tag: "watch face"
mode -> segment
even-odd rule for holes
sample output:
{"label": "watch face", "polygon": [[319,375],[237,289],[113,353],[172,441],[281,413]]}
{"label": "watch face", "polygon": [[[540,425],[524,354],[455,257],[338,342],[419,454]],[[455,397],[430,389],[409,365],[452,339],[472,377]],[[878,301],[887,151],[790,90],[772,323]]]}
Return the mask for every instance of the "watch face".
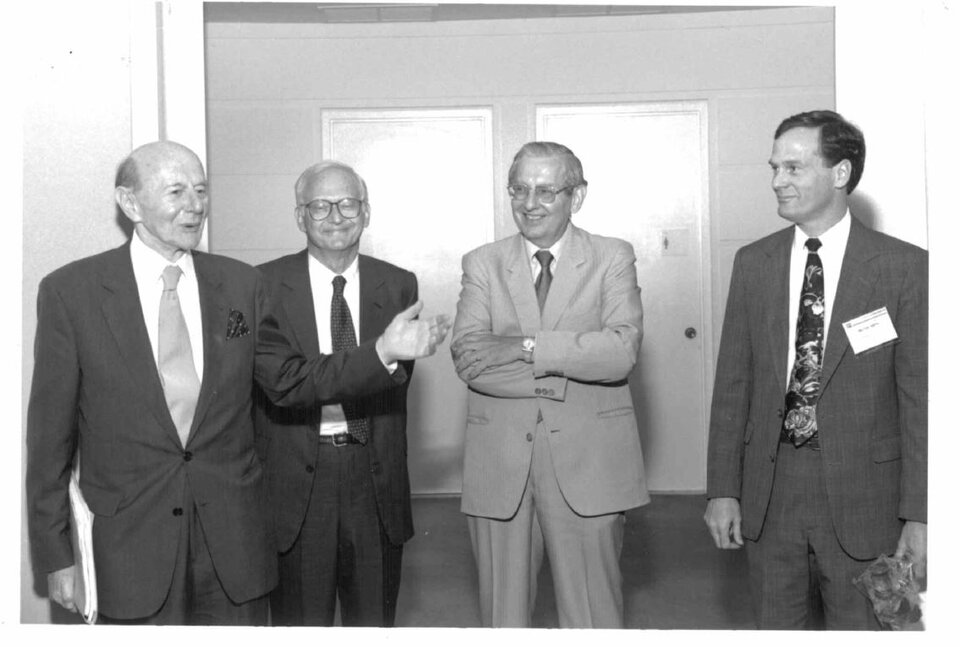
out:
{"label": "watch face", "polygon": [[528,337],[523,340],[522,344],[522,348],[524,352],[533,352],[535,347],[535,338],[530,338]]}

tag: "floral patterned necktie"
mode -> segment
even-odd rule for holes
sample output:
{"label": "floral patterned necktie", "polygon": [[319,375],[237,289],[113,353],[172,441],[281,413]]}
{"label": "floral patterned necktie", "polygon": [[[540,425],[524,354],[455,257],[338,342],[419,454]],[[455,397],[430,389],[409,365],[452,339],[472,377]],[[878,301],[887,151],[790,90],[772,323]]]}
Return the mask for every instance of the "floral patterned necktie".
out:
{"label": "floral patterned necktie", "polygon": [[[350,349],[357,346],[356,336],[350,311],[343,294],[346,279],[342,275],[338,275],[333,278],[334,290],[331,305],[331,337],[333,352]],[[369,424],[367,418],[358,411],[358,406],[352,401],[341,402],[348,426],[348,432],[362,444],[367,442],[369,435]]]}
{"label": "floral patterned necktie", "polygon": [[797,448],[809,441],[811,449],[818,447],[817,432],[816,404],[819,396],[822,367],[825,305],[823,267],[817,251],[821,246],[821,241],[815,237],[805,241],[808,252],[801,293],[795,344],[795,361],[785,399],[785,414],[783,424],[783,431]]}

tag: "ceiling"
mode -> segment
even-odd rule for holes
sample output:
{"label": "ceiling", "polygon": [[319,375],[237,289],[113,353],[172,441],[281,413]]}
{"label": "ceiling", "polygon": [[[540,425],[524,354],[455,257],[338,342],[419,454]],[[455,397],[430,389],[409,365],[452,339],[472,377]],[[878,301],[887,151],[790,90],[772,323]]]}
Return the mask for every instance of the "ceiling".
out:
{"label": "ceiling", "polygon": [[215,23],[247,22],[258,23],[349,23],[408,22],[572,17],[703,12],[754,9],[759,7],[729,6],[612,5],[540,4],[419,4],[379,3],[313,3],[291,2],[208,2],[204,4],[204,21]]}

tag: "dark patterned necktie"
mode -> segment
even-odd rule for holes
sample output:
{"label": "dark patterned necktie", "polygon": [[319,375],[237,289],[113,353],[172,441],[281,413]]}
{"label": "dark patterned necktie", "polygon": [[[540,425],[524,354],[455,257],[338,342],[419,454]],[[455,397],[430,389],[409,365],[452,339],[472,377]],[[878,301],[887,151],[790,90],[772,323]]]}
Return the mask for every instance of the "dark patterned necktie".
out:
{"label": "dark patterned necktie", "polygon": [[550,270],[550,266],[553,259],[552,254],[547,250],[541,250],[535,253],[535,257],[541,266],[541,271],[535,283],[537,298],[540,310],[542,312],[546,298],[552,282],[552,274]]}
{"label": "dark patterned necktie", "polygon": [[182,444],[186,446],[198,399],[200,388],[200,384],[193,359],[192,348],[187,328],[178,297],[177,288],[182,271],[177,265],[169,265],[163,270],[162,279],[164,284],[160,302],[158,329],[158,350],[157,363],[166,402]]}
{"label": "dark patterned necktie", "polygon": [[[336,352],[356,347],[357,341],[350,311],[344,297],[343,292],[346,281],[342,275],[336,275],[333,280],[334,291],[331,303],[331,332],[332,350]],[[357,405],[351,401],[343,401],[341,405],[347,421],[348,432],[357,439],[360,443],[365,444],[369,437],[369,424],[367,418],[359,413]]]}
{"label": "dark patterned necktie", "polygon": [[812,448],[817,446],[817,429],[816,406],[820,391],[822,368],[825,304],[823,266],[817,251],[822,243],[816,238],[811,238],[806,241],[808,253],[801,292],[795,343],[795,361],[785,399],[785,413],[783,431],[797,448],[809,441]]}

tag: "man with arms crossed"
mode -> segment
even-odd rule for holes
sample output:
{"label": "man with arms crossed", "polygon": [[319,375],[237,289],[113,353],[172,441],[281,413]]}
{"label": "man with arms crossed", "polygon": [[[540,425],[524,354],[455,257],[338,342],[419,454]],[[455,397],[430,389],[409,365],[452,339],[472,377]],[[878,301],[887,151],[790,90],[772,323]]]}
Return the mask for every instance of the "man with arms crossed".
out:
{"label": "man with arms crossed", "polygon": [[811,601],[820,596],[827,629],[878,629],[870,604],[851,581],[882,553],[911,559],[918,577],[924,574],[926,553],[927,389],[927,252],[863,226],[848,212],[848,198],[864,171],[865,145],[862,133],[838,114],[823,110],[790,116],[777,127],[770,162],[779,215],[794,225],[740,249],[735,258],[718,360],[709,438],[706,522],[719,549],[746,547],[756,618],[759,628],[800,629],[810,626]]}
{"label": "man with arms crossed", "polygon": [[584,201],[587,188],[580,161],[567,147],[551,142],[530,142],[518,151],[509,172],[509,194],[519,234],[473,250],[464,257],[462,286],[451,347],[458,374],[469,386],[462,499],[479,573],[481,615],[484,626],[529,626],[544,547],[551,565],[561,627],[621,627],[623,622],[622,579],[619,566],[626,510],[648,503],[639,437],[627,379],[637,361],[642,335],[642,310],[633,249],[625,241],[593,235],[569,223]]}
{"label": "man with arms crossed", "polygon": [[235,260],[193,251],[200,241],[208,204],[205,174],[200,160],[190,149],[172,142],[156,142],[136,148],[117,170],[115,201],[135,226],[132,240],[119,248],[71,263],[47,276],[40,284],[34,372],[28,414],[27,498],[35,569],[47,575],[50,598],[73,611],[74,557],[71,547],[68,484],[74,452],[81,456],[80,487],[94,516],[93,539],[100,616],[104,621],[156,624],[264,624],[267,612],[266,595],[277,582],[276,552],[269,532],[260,461],[255,451],[252,412],[254,379],[277,404],[304,405],[389,390],[399,382],[387,367],[399,361],[430,355],[446,333],[445,322],[415,320],[421,304],[399,314],[380,337],[344,352],[307,359],[293,351],[271,312],[259,272]]}

